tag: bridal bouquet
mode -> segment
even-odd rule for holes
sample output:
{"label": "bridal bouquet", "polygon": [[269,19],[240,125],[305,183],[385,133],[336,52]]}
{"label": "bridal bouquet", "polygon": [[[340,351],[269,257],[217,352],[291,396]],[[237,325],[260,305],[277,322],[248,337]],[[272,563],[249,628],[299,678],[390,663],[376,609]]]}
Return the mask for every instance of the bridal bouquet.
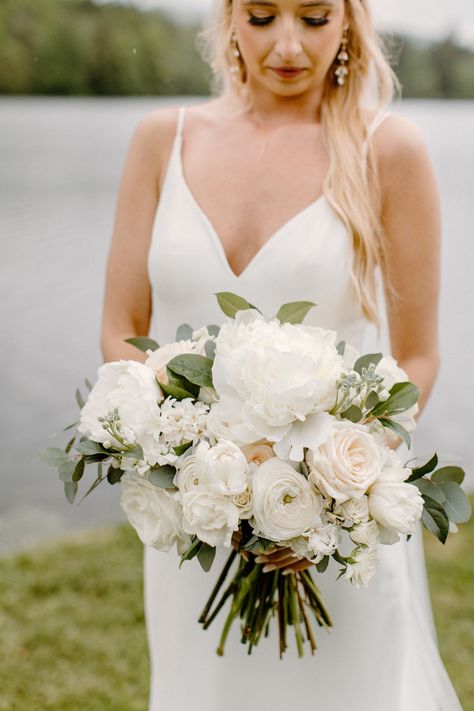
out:
{"label": "bridal bouquet", "polygon": [[[42,460],[57,467],[69,502],[73,502],[86,466],[96,462],[99,471],[86,496],[104,480],[122,485],[121,505],[143,543],[168,552],[175,544],[182,563],[196,557],[205,571],[211,570],[217,545],[229,548],[229,556],[199,620],[206,629],[230,597],[230,606],[216,653],[223,655],[227,635],[236,617],[241,620],[241,639],[251,652],[276,615],[278,622],[280,658],[287,647],[287,626],[294,627],[299,657],[307,640],[313,654],[317,646],[310,620],[312,615],[320,627],[331,627],[332,621],[310,570],[325,575],[331,558],[340,566],[339,575],[359,588],[366,587],[376,571],[378,545],[393,543],[413,533],[418,519],[444,543],[450,531],[470,517],[470,505],[460,486],[465,472],[456,466],[437,468],[437,455],[420,468],[406,467],[386,442],[399,436],[410,446],[419,392],[393,358],[379,354],[359,354],[353,347],[338,340],[336,332],[302,324],[312,302],[284,304],[274,318],[268,318],[241,297],[227,292],[217,294],[218,303],[228,318],[221,327],[209,326],[194,330],[186,324],[179,328],[176,342],[160,346],[146,337],[128,340],[148,354],[146,363],[128,360],[102,364],[86,402],[76,393],[81,410],[78,432],[63,449],[44,450]],[[279,549],[307,564],[300,568],[270,570],[260,561]],[[236,558],[237,569],[229,573]]]}

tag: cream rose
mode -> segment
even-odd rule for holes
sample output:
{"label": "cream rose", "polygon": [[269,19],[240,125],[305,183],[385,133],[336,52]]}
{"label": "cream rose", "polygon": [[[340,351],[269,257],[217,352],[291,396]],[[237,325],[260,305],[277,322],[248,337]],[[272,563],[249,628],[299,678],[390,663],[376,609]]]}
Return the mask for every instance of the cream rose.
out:
{"label": "cream rose", "polygon": [[300,535],[308,529],[318,525],[322,508],[322,498],[317,495],[309,484],[306,478],[286,462],[276,457],[271,457],[255,470],[253,476],[254,520],[254,530],[256,534],[277,542]]}
{"label": "cream rose", "polygon": [[341,503],[351,498],[360,499],[380,474],[382,463],[382,452],[380,447],[364,426],[346,421],[335,421],[328,440],[317,449],[307,451],[306,460],[310,474],[309,481],[327,496],[332,498]]}
{"label": "cream rose", "polygon": [[350,580],[353,585],[357,588],[367,588],[370,580],[375,575],[377,564],[377,553],[376,549],[370,547],[366,548],[358,548],[353,552],[352,557],[355,562],[347,565],[346,571],[344,572],[343,577]]}

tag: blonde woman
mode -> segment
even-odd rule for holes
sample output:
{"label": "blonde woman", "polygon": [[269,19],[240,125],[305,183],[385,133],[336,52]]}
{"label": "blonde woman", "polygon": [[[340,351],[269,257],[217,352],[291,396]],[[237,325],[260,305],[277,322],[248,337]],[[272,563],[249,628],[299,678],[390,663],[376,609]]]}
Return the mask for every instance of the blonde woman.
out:
{"label": "blonde woman", "polygon": [[[102,339],[105,360],[143,357],[123,339],[148,333],[161,343],[174,340],[177,326],[184,321],[197,325],[223,322],[214,294],[219,291],[235,291],[271,314],[284,302],[307,299],[317,303],[306,322],[337,330],[340,336],[364,352],[380,347],[385,319],[391,353],[421,390],[420,413],[427,402],[438,372],[438,309],[440,237],[439,197],[423,138],[411,123],[386,111],[396,84],[374,31],[367,0],[259,0],[216,0],[203,35],[219,94],[203,104],[155,111],[141,120],[133,137],[122,178],[108,268]],[[331,633],[320,631],[316,655],[298,659],[293,649],[280,662],[274,633],[247,657],[236,624],[222,659],[215,654],[220,627],[219,620],[204,633],[197,621],[215,574],[228,554],[219,550],[211,576],[192,563],[178,570],[177,557],[150,549],[145,550],[145,603],[151,662],[150,711],[284,711],[459,711],[461,707],[437,651],[420,530],[410,539],[381,549],[377,574],[366,590],[359,590],[329,572],[317,579],[335,623]],[[269,565],[302,568],[307,562],[290,560],[284,552],[267,556]],[[377,291],[378,275],[385,289]]]}

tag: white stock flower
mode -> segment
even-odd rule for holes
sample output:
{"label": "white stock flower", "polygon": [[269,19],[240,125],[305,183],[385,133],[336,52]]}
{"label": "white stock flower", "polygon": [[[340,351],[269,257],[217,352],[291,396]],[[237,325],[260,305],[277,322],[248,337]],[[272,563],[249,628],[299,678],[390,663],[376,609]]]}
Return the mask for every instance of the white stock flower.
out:
{"label": "white stock flower", "polygon": [[370,434],[365,426],[345,420],[340,421],[334,420],[332,430],[327,441],[316,450],[307,450],[306,461],[309,471],[309,481],[327,496],[332,498],[341,503],[351,498],[361,498],[380,473],[382,462],[382,456],[381,449]]}
{"label": "white stock flower", "polygon": [[127,445],[142,445],[146,460],[148,451],[152,450],[160,432],[160,410],[159,403],[162,399],[162,394],[155,380],[155,373],[144,364],[133,360],[122,360],[103,364],[98,371],[98,378],[81,412],[78,430],[96,442],[116,444],[116,440],[104,428],[97,418],[106,416],[115,409],[118,411],[118,424],[121,436]]}
{"label": "white stock flower", "polygon": [[232,533],[238,528],[239,516],[239,510],[228,496],[218,495],[213,491],[201,490],[197,488],[182,495],[183,515],[183,528],[187,533],[197,535],[200,540],[205,542],[212,546],[223,545],[227,548],[231,546]]}
{"label": "white stock flower", "polygon": [[366,548],[356,548],[351,557],[356,561],[352,564],[348,563],[345,571],[343,577],[349,580],[357,588],[367,588],[370,580],[375,575],[377,564],[377,549],[368,547]]}
{"label": "white stock flower", "polygon": [[320,522],[320,514],[322,510],[322,498],[315,493],[305,477],[294,469],[290,464],[275,457],[271,457],[255,470],[253,476],[254,520],[254,532],[276,542],[301,535],[305,531]]}
{"label": "white stock flower", "polygon": [[307,415],[327,411],[334,405],[337,390],[336,381],[342,371],[343,360],[336,350],[336,332],[303,325],[281,324],[275,319],[269,322],[253,310],[237,312],[236,318],[224,323],[216,340],[216,354],[212,371],[214,386],[220,397],[227,397],[242,406],[236,417],[249,431],[242,428],[236,436],[243,442],[250,442],[263,438],[278,442],[290,429],[292,422],[297,420],[304,421]]}
{"label": "white stock flower", "polygon": [[176,541],[178,553],[182,554],[190,544],[190,537],[183,532],[182,523],[183,512],[179,500],[169,491],[154,485],[145,478],[133,472],[124,474],[121,480],[121,505],[130,523],[136,530],[140,539],[144,544],[167,552]]}
{"label": "white stock flower", "polygon": [[328,523],[312,532],[308,537],[308,551],[311,559],[317,564],[325,555],[330,555],[336,551],[341,541],[341,531],[339,526],[333,523]]}
{"label": "white stock flower", "polygon": [[161,414],[160,423],[162,440],[172,447],[191,441],[195,442],[206,434],[206,429],[207,415],[209,407],[200,401],[194,402],[190,397],[179,401],[172,398],[168,398],[161,404]]}

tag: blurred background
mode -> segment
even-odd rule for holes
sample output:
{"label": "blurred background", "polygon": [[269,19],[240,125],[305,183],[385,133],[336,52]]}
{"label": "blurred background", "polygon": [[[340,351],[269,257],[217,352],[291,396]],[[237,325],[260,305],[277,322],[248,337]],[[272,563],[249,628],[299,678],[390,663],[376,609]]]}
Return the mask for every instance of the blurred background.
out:
{"label": "blurred background", "polygon": [[[105,541],[100,561],[111,561],[109,528],[99,535],[96,527],[123,520],[116,487],[105,485],[79,506],[67,504],[55,471],[39,463],[40,448],[65,445],[66,435],[50,436],[78,418],[74,392],[86,376],[92,380],[101,361],[99,334],[106,257],[112,228],[116,194],[126,149],[136,123],[147,112],[161,106],[204,102],[209,94],[210,71],[198,54],[195,39],[209,0],[145,0],[133,2],[103,2],[88,0],[0,0],[0,212],[2,347],[0,550],[9,572],[3,576],[8,606],[9,574],[15,578],[19,559],[31,579],[51,565],[49,590],[60,584],[54,575],[73,555],[80,565],[80,545],[38,557],[28,551],[77,530],[84,545]],[[438,178],[443,208],[442,286],[440,312],[442,368],[437,383],[416,433],[416,450],[421,458],[431,456],[435,445],[442,462],[460,463],[467,471],[466,489],[474,492],[474,457],[470,448],[473,425],[474,283],[469,270],[474,262],[473,207],[474,185],[474,5],[471,0],[457,0],[435,4],[430,0],[373,0],[375,17],[403,86],[403,99],[391,108],[413,120],[426,136]],[[122,532],[122,550],[134,580],[120,579],[120,586],[140,585],[139,546]],[[469,630],[464,623],[452,650],[466,661],[474,651],[474,615],[471,607]],[[12,662],[19,663],[29,649],[12,635]],[[0,700],[0,709],[30,709],[13,694]],[[474,687],[466,675],[465,708],[474,709]],[[81,709],[109,709],[96,689],[94,700]],[[456,599],[444,599],[451,625],[458,609]],[[433,577],[444,559],[435,546],[432,550]],[[144,708],[142,704],[110,702],[112,710]],[[42,695],[41,704],[31,708],[63,708]],[[77,591],[85,584],[82,567],[73,581]],[[111,600],[112,591],[105,587],[101,594]],[[143,634],[136,643],[142,654]],[[85,556],[84,570],[93,563]],[[71,699],[64,709],[76,708]]]}

